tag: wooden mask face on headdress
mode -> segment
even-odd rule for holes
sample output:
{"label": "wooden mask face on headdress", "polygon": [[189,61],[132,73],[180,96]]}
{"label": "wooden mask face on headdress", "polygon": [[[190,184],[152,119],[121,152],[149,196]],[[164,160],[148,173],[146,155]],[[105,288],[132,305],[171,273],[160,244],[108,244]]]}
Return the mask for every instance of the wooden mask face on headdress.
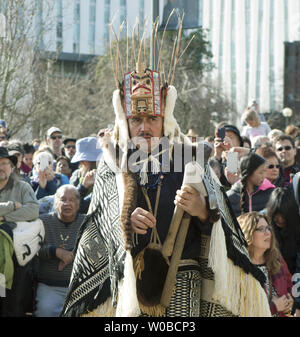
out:
{"label": "wooden mask face on headdress", "polygon": [[165,103],[165,99],[168,87],[167,82],[161,89],[160,78],[160,73],[145,67],[143,63],[138,63],[135,71],[125,74],[124,79],[124,83],[121,87],[121,96],[125,113],[127,118],[130,118],[136,115],[155,116],[164,116]]}

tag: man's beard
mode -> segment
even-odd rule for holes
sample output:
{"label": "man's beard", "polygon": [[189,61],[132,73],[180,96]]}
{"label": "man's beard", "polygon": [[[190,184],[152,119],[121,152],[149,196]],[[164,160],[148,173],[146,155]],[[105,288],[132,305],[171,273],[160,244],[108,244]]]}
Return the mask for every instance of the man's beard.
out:
{"label": "man's beard", "polygon": [[[153,137],[152,134],[146,132],[142,132],[135,138],[134,142],[138,148],[144,152],[151,152],[158,146],[160,142],[160,138],[158,137]],[[151,137],[151,139],[148,138],[148,139],[144,137]]]}
{"label": "man's beard", "polygon": [[8,180],[9,176],[9,174],[8,176],[5,172],[1,171],[0,172],[0,182]]}

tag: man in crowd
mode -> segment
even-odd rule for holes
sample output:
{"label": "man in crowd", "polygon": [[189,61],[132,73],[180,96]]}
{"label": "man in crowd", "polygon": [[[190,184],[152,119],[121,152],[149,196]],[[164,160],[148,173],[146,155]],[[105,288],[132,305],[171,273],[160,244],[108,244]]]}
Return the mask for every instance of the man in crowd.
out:
{"label": "man in crowd", "polygon": [[47,130],[46,139],[46,141],[48,145],[52,150],[54,155],[54,159],[62,155],[62,145],[63,139],[62,141],[63,135],[61,129],[60,129],[57,127],[52,127]]}
{"label": "man in crowd", "polygon": [[284,172],[283,171],[284,179],[284,186],[288,186],[291,182],[295,174],[300,171],[300,167],[296,162],[295,158],[296,156],[297,150],[295,146],[294,139],[290,136],[285,134],[281,134],[283,135],[278,136],[275,141],[275,147],[276,153],[280,160],[282,164]]}
{"label": "man in crowd", "polygon": [[[266,296],[263,289],[258,283],[263,276],[247,257],[246,245],[236,220],[232,218],[229,211],[222,215],[227,230],[226,234],[227,251],[234,251],[232,258],[234,263],[227,261],[227,253],[219,246],[218,239],[212,229],[218,218],[218,210],[211,205],[213,193],[207,198],[190,185],[183,186],[184,164],[175,169],[176,162],[183,164],[183,152],[177,150],[191,149],[191,144],[181,132],[173,114],[177,93],[175,87],[166,83],[159,87],[159,73],[151,70],[139,62],[135,70],[124,75],[123,82],[129,85],[129,89],[121,86],[113,93],[113,104],[116,117],[114,130],[103,137],[103,157],[98,166],[91,204],[86,220],[81,226],[69,289],[62,315],[67,316],[89,315],[94,316],[132,315],[167,316],[222,316],[241,315],[240,309],[244,300],[248,303],[245,309],[258,311],[252,315],[270,314]],[[175,206],[191,221],[181,251],[176,248],[165,256],[161,252],[164,248],[170,228]],[[212,250],[211,261],[216,268],[215,281],[227,290],[220,290],[218,303],[213,300],[214,279],[206,279],[207,275],[214,275],[213,271],[207,267],[210,239],[218,245]],[[168,272],[169,256],[179,254],[180,262],[175,281],[175,287],[164,279]],[[212,172],[205,163],[207,188],[217,188],[214,193],[224,193],[213,182]],[[240,286],[234,287],[228,281],[229,275],[224,275],[219,278],[218,268],[233,277]],[[243,282],[249,277],[250,285],[247,290],[247,295],[240,297]],[[161,296],[164,292],[163,287],[172,299],[162,304]],[[232,232],[239,243],[239,250],[235,245]],[[232,305],[226,305],[226,299],[229,295]],[[218,254],[225,254],[221,263]],[[230,221],[235,223],[235,229],[229,225]],[[163,160],[163,153],[168,155],[166,161]],[[201,291],[203,278],[205,291]],[[249,304],[255,300],[255,305]],[[233,303],[240,303],[236,307]],[[227,265],[221,266],[224,261]]]}
{"label": "man in crowd", "polygon": [[[9,155],[6,148],[0,147],[0,221],[2,222],[1,229],[6,231],[12,237],[13,222],[22,221],[29,221],[37,219],[39,215],[39,205],[36,199],[34,192],[29,184],[19,179],[13,171],[17,163],[17,157]],[[14,253],[12,257],[14,270],[11,288],[6,290],[6,297],[0,299],[2,316],[24,316],[26,309],[28,303],[25,303],[26,296],[31,290],[31,281],[29,271],[31,266],[30,263],[22,267],[18,264]]]}
{"label": "man in crowd", "polygon": [[78,168],[79,163],[72,163],[71,161],[76,152],[76,138],[65,138],[63,142],[64,146],[64,148],[63,149],[66,157],[69,158],[70,162],[71,174]]}
{"label": "man in crowd", "polygon": [[54,213],[45,214],[40,217],[44,224],[45,228],[45,240],[39,252],[39,261],[38,283],[36,299],[36,310],[35,315],[39,317],[53,317],[58,316],[62,308],[67,290],[71,274],[73,261],[73,255],[72,251],[74,247],[77,233],[85,215],[79,213],[80,197],[76,187],[69,185],[62,185],[56,192],[54,200]]}

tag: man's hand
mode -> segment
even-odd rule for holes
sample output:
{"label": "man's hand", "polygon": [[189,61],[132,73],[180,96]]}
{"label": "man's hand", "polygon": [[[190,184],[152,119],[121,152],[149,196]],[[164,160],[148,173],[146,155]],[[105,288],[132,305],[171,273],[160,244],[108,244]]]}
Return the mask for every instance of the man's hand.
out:
{"label": "man's hand", "polygon": [[282,312],[286,313],[290,311],[292,308],[289,298],[285,295],[284,295],[280,297],[273,297],[272,300],[276,307],[278,312]]}
{"label": "man's hand", "polygon": [[214,141],[214,156],[219,160],[221,160],[223,151],[228,151],[232,146],[232,142],[230,138],[226,136],[225,135],[223,142],[222,141],[220,138],[215,138]]}
{"label": "man's hand", "polygon": [[239,159],[244,156],[248,154],[250,151],[250,149],[249,148],[241,147],[234,147],[229,150],[232,152],[236,152],[238,153],[238,157]]}
{"label": "man's hand", "polygon": [[56,257],[62,261],[59,262],[58,269],[60,271],[62,271],[65,267],[73,262],[74,258],[74,257],[73,253],[69,251],[62,248],[57,248],[56,251]]}
{"label": "man's hand", "polygon": [[38,174],[38,178],[39,184],[41,188],[45,189],[45,188],[47,184],[47,180],[46,171],[41,171],[39,168]]}
{"label": "man's hand", "polygon": [[174,200],[175,205],[181,207],[181,208],[192,216],[197,216],[202,222],[206,221],[208,216],[208,212],[206,204],[206,201],[203,195],[202,195],[196,190],[192,187],[186,185],[176,192],[175,202]]}
{"label": "man's hand", "polygon": [[237,173],[233,173],[229,171],[227,167],[225,167],[224,172],[226,178],[228,182],[232,185],[237,182],[240,178],[238,171]]}
{"label": "man's hand", "polygon": [[54,179],[55,175],[54,171],[53,170],[52,166],[50,166],[45,170],[47,181],[52,181]]}
{"label": "man's hand", "polygon": [[142,208],[138,207],[134,211],[131,215],[131,224],[133,231],[139,234],[146,234],[148,228],[153,228],[156,224],[156,220],[154,216],[149,212]]}

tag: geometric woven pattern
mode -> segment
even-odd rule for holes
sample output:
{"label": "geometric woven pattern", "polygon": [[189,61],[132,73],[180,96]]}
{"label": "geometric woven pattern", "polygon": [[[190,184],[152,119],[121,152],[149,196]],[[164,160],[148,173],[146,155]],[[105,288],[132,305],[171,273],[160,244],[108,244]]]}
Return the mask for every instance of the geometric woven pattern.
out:
{"label": "geometric woven pattern", "polygon": [[200,272],[199,267],[197,269],[191,270],[178,271],[176,278],[176,290],[171,299],[170,304],[166,310],[166,317],[200,317],[200,302],[201,280]]}
{"label": "geometric woven pattern", "polygon": [[[75,256],[69,289],[62,313],[63,316],[78,316],[94,309],[111,297],[114,306],[116,306],[118,282],[123,276],[123,265],[125,254],[123,238],[120,221],[120,210],[118,188],[116,181],[116,176],[102,159],[98,165],[94,187],[94,191],[87,217],[80,230],[75,250]],[[196,265],[191,264],[190,269],[178,270],[176,291],[173,295],[170,305],[166,311],[166,316],[172,317],[177,316],[185,317],[210,316],[230,316],[232,315],[219,305],[213,303],[207,298],[203,297],[213,282],[213,273],[207,266],[207,257],[203,256],[208,239],[203,238],[201,249],[201,257]],[[249,256],[245,239],[231,208],[224,189],[215,180],[208,164],[205,168],[205,184],[210,184],[210,190],[214,191],[221,216],[225,238],[228,258],[247,273],[251,273],[262,285],[265,280],[264,273],[258,268],[252,265]]]}
{"label": "geometric woven pattern", "polygon": [[101,191],[101,193],[93,193],[90,208],[86,220],[83,224],[80,231],[77,244],[75,248],[75,256],[71,278],[68,293],[62,313],[63,316],[75,316],[83,314],[96,308],[99,304],[103,303],[111,296],[115,297],[118,280],[122,272],[122,263],[125,257],[125,253],[120,223],[119,212],[119,199],[115,175],[102,160],[99,164],[96,175],[94,187],[94,191]]}

